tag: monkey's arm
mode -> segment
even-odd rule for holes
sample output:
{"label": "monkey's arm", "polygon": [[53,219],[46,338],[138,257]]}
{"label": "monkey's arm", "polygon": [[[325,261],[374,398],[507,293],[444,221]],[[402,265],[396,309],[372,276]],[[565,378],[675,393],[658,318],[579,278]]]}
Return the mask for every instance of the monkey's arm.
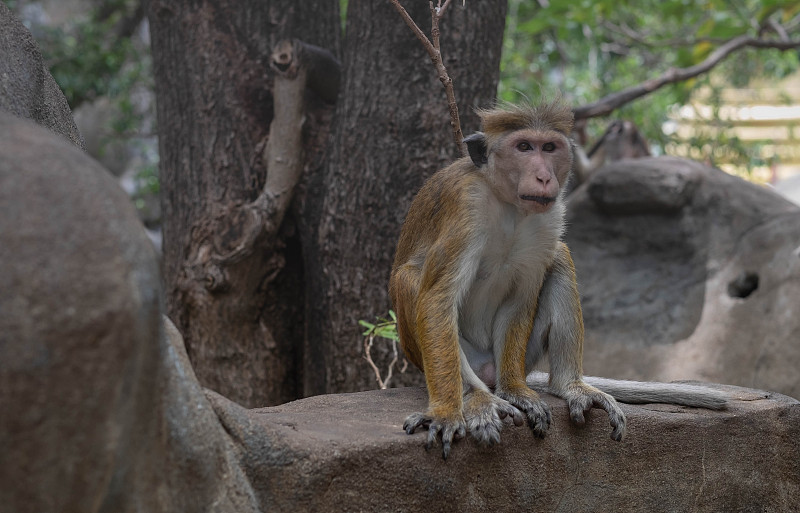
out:
{"label": "monkey's arm", "polygon": [[586,383],[583,379],[582,371],[583,321],[573,262],[567,246],[563,242],[558,245],[556,257],[539,295],[539,303],[526,357],[526,370],[531,371],[537,360],[546,350],[549,354],[550,372],[549,379],[550,391],[567,401],[572,421],[580,425],[584,423],[584,412],[593,407],[599,407],[607,411],[612,429],[612,439],[620,441],[625,433],[625,416],[612,396]]}

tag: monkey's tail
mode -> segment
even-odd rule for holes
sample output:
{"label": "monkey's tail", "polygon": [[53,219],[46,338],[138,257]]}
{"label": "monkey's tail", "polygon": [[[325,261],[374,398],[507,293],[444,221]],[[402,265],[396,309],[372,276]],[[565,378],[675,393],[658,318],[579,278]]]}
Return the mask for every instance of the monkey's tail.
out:
{"label": "monkey's tail", "polygon": [[[724,393],[706,386],[700,385],[680,383],[645,382],[621,380],[585,376],[583,381],[607,393],[619,401],[627,404],[664,403],[717,410],[725,409],[729,402],[728,396]],[[552,393],[548,385],[548,373],[534,371],[528,375],[527,380],[528,385],[535,390]]]}

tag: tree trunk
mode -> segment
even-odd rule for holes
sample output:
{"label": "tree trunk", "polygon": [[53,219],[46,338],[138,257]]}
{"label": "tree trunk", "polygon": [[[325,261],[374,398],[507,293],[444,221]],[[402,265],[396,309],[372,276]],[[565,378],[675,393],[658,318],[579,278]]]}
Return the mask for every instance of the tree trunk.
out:
{"label": "tree trunk", "polygon": [[[262,153],[273,116],[273,74],[267,65],[274,45],[284,38],[297,38],[337,53],[340,24],[337,0],[297,1],[293,0],[150,0],[147,7],[151,30],[160,141],[160,178],[164,219],[164,272],[168,314],[185,337],[187,349],[200,383],[246,406],[277,404],[299,397],[302,393],[304,302],[304,272],[295,214],[302,209],[306,189],[302,181],[295,195],[291,209],[283,220],[277,239],[258,236],[247,251],[225,260],[245,238],[251,212],[247,209],[265,188],[267,169]],[[327,135],[325,124],[332,110],[312,95],[307,97],[307,117],[303,133],[306,157],[305,174],[312,173],[319,164]]]}
{"label": "tree trunk", "polygon": [[[347,15],[347,30],[344,48],[344,81],[335,116],[333,143],[324,174],[316,185],[325,194],[322,202],[307,203],[304,249],[307,287],[306,336],[304,387],[305,395],[376,388],[375,375],[363,359],[359,319],[373,320],[376,315],[386,316],[390,306],[387,287],[397,237],[411,199],[426,178],[460,154],[453,142],[447,100],[427,53],[388,1],[350,0]],[[506,8],[506,2],[453,2],[441,23],[441,45],[444,63],[453,79],[465,135],[479,129],[474,107],[492,105],[495,100]],[[431,19],[428,2],[409,0],[403,4],[425,33],[430,33]],[[380,369],[387,370],[389,344],[371,351]],[[393,379],[394,384],[420,383],[419,372],[412,370]]]}

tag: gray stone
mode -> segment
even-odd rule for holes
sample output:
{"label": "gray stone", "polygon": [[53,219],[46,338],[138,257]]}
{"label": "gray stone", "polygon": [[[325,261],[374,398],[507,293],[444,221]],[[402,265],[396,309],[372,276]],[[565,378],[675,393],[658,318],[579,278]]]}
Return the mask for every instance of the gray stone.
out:
{"label": "gray stone", "polygon": [[247,511],[253,499],[235,461],[234,447],[223,431],[192,372],[180,336],[172,329],[161,330],[159,269],[153,248],[127,197],[108,172],[73,145],[26,120],[0,113],[0,212],[0,426],[0,511],[18,512],[119,511],[202,511],[217,503],[220,511]]}
{"label": "gray stone", "polygon": [[620,161],[600,169],[570,197],[567,237],[576,265],[586,327],[584,369],[587,374],[618,378],[664,381],[690,379],[727,383],[779,392],[800,398],[800,317],[797,313],[800,300],[800,209],[768,188],[757,186],[698,163],[682,159],[664,157]]}
{"label": "gray stone", "polygon": [[[788,397],[735,387],[720,387],[736,398],[730,410],[718,412],[663,405],[621,406],[628,417],[628,435],[622,443],[611,441],[607,414],[592,409],[583,428],[572,426],[564,401],[545,395],[555,421],[545,439],[537,439],[527,427],[505,426],[500,444],[482,448],[469,438],[456,443],[447,461],[442,460],[439,448],[424,452],[425,432],[407,436],[401,428],[405,415],[424,408],[428,398],[424,389],[410,388],[314,397],[279,406],[237,413],[248,422],[233,421],[225,427],[244,452],[243,464],[257,494],[276,511],[364,511],[387,512],[422,511],[571,511],[648,511],[671,512],[702,511],[793,511],[800,499],[800,403]],[[216,402],[214,406],[223,421],[233,404]],[[279,447],[282,459],[273,459]],[[264,439],[273,441],[267,449]]]}
{"label": "gray stone", "polygon": [[70,140],[77,146],[84,148],[84,142],[73,119],[68,103],[43,61],[42,56],[34,39],[29,31],[4,3],[0,1],[0,109],[20,117],[31,119]]}

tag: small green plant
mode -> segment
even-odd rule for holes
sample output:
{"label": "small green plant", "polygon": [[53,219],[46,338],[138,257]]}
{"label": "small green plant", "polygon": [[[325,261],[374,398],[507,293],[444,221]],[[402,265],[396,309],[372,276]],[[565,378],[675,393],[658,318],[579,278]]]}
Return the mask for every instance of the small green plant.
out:
{"label": "small green plant", "polygon": [[390,319],[378,317],[378,321],[376,325],[360,319],[359,324],[363,327],[367,330],[362,334],[366,337],[370,336],[384,338],[395,342],[400,341],[397,332],[397,326],[396,315],[391,309],[389,312]]}
{"label": "small green plant", "polygon": [[[371,323],[360,319],[358,324],[367,329],[363,332],[364,340],[364,358],[373,370],[380,389],[386,389],[392,377],[394,368],[400,357],[398,352],[397,345],[399,338],[397,331],[397,323],[396,314],[390,309],[389,314],[390,318],[384,318],[378,317],[376,323]],[[380,370],[373,360],[371,354],[371,350],[376,337],[387,340],[391,343],[392,351],[392,359],[389,363],[385,378],[382,377]],[[404,373],[408,366],[408,361],[403,357],[403,363],[399,369],[399,373]]]}

